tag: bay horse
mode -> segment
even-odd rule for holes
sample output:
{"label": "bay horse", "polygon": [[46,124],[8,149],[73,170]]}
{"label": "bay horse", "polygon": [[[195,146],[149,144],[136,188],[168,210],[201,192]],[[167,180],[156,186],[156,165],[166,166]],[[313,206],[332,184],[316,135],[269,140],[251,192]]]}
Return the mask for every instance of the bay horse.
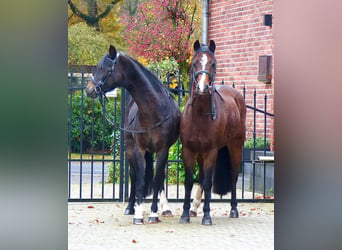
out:
{"label": "bay horse", "polygon": [[[127,158],[130,166],[131,192],[130,191],[129,202],[124,214],[134,214],[133,224],[144,224],[143,215],[142,202],[145,197],[153,192],[153,198],[151,208],[151,212],[148,219],[149,223],[155,223],[160,222],[157,212],[158,208],[158,192],[161,192],[161,201],[167,202],[163,191],[166,165],[169,148],[179,138],[179,132],[180,118],[181,114],[178,106],[167,88],[158,79],[155,75],[138,62],[132,58],[116,51],[114,46],[110,44],[109,51],[99,62],[93,77],[87,86],[86,91],[88,97],[94,98],[98,97],[102,98],[105,93],[118,87],[125,88],[128,92],[130,96],[127,100],[124,126],[123,130],[126,147]],[[153,154],[156,153],[156,170],[154,176],[153,165]],[[172,216],[171,212],[166,208],[163,214]],[[135,207],[135,197],[137,204]]]}
{"label": "bay horse", "polygon": [[[232,87],[227,85],[214,85],[214,81],[216,70],[216,59],[214,54],[216,46],[214,41],[210,41],[208,46],[200,44],[198,40],[194,43],[194,54],[192,59],[191,72],[191,86],[190,97],[182,113],[180,127],[180,136],[182,144],[182,155],[184,163],[185,173],[185,197],[183,207],[183,212],[180,218],[180,223],[190,223],[190,198],[193,185],[193,175],[196,162],[198,163],[199,169],[199,183],[204,192],[204,200],[202,225],[212,225],[212,220],[210,214],[210,205],[212,186],[214,193],[224,195],[231,191],[231,205],[230,218],[238,218],[237,202],[236,195],[236,185],[238,177],[239,167],[241,161],[243,145],[245,140],[245,132],[246,106],[243,96],[236,90]],[[200,188],[196,195],[200,203],[202,192]]]}

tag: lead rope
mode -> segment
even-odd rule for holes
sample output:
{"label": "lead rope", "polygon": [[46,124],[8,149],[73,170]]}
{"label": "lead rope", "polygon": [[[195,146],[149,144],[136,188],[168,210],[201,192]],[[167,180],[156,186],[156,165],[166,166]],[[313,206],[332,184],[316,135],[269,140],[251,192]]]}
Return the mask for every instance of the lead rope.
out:
{"label": "lead rope", "polygon": [[[99,96],[99,99],[102,107],[102,111],[103,115],[108,122],[117,129],[119,129],[124,132],[137,133],[144,133],[148,132],[153,129],[161,125],[167,120],[170,118],[170,112],[171,114],[170,107],[169,105],[169,112],[167,116],[162,120],[151,127],[145,130],[131,130],[127,128],[122,128],[118,125],[110,120],[107,114],[105,106],[105,101],[108,101],[107,97],[103,94]],[[127,126],[131,125],[135,118],[135,116],[130,122]],[[104,96],[104,100],[103,98]],[[170,95],[169,96],[170,98]]]}

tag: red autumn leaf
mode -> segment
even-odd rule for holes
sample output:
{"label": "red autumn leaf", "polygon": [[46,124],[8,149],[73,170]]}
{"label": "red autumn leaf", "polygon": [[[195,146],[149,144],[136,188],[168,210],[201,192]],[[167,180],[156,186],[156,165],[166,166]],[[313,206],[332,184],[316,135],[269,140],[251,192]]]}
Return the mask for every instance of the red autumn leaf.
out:
{"label": "red autumn leaf", "polygon": [[87,207],[89,208],[93,208],[95,207],[91,205],[89,206]]}
{"label": "red autumn leaf", "polygon": [[256,208],[252,208],[249,210],[256,210]]}
{"label": "red autumn leaf", "polygon": [[133,238],[132,243],[136,243],[138,242],[134,239]]}

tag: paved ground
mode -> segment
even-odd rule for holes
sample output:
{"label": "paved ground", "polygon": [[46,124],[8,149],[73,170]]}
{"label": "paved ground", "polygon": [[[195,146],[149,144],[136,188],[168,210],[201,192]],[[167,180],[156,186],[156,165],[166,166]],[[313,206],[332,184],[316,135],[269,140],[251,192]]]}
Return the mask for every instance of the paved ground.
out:
{"label": "paved ground", "polygon": [[[68,208],[69,212],[68,217],[69,222],[68,229],[68,241],[70,250],[101,249],[156,249],[160,250],[173,249],[219,249],[217,250],[226,249],[232,250],[237,249],[246,249],[251,250],[258,249],[273,249],[274,243],[274,203],[239,203],[238,208],[240,217],[236,219],[229,218],[230,205],[223,203],[211,203],[211,213],[213,222],[213,226],[205,226],[201,225],[202,214],[202,205],[200,208],[198,217],[192,219],[190,224],[185,225],[178,222],[182,209],[182,203],[171,203],[169,204],[174,216],[168,218],[160,217],[162,222],[156,224],[132,225],[132,216],[124,216],[123,212],[127,204],[114,202],[112,203],[69,203]],[[144,208],[147,213],[150,209],[150,203],[145,203]],[[145,223],[149,214],[145,213]]]}

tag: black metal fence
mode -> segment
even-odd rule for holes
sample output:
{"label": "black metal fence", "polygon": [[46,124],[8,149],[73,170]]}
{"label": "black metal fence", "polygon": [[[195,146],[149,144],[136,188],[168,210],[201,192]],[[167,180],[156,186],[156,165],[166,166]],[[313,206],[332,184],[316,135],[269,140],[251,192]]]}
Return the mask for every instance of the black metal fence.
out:
{"label": "black metal fence", "polygon": [[[83,67],[79,70],[70,67],[69,71],[68,98],[68,201],[127,201],[129,193],[129,168],[125,154],[125,146],[123,132],[115,128],[103,117],[100,100],[91,99],[86,97],[84,90],[93,71],[93,67]],[[252,148],[244,148],[237,188],[237,197],[239,201],[273,201],[274,179],[274,168],[273,153],[265,146],[267,141],[266,136],[267,122],[275,116],[267,111],[267,95],[264,96],[264,109],[257,108],[257,94],[254,90],[254,106],[247,105],[247,112],[253,112],[254,121],[252,143]],[[184,177],[181,155],[181,143],[179,139],[171,148],[167,165],[165,188],[166,194],[169,201],[183,201],[184,193],[183,181]],[[125,101],[126,95],[125,90],[119,89],[108,95],[109,102],[104,103],[113,123],[118,124],[123,128]],[[264,115],[263,149],[256,149],[257,136],[256,127],[257,115]],[[171,90],[180,107],[184,104],[189,93],[180,87]],[[220,197],[213,194],[212,201],[230,201],[230,194]],[[171,85],[170,78],[168,77],[164,84]],[[177,86],[181,86],[179,76]],[[244,97],[247,89],[243,87]]]}

